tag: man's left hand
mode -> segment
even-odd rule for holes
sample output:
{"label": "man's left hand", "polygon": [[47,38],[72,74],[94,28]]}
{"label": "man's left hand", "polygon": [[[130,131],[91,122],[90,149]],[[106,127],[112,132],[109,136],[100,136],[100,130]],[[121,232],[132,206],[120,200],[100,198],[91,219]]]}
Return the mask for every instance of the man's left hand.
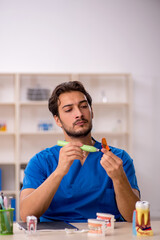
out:
{"label": "man's left hand", "polygon": [[120,179],[119,180],[124,176],[123,163],[123,161],[118,157],[110,151],[109,151],[105,149],[103,147],[101,151],[104,153],[103,155],[100,162],[103,168],[104,168],[108,175],[112,180],[112,181]]}

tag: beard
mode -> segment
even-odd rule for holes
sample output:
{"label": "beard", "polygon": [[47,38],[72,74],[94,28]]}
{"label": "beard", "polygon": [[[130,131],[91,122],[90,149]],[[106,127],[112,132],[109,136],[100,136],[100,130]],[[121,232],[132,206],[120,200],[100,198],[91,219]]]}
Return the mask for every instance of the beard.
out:
{"label": "beard", "polygon": [[[78,138],[85,137],[91,132],[92,128],[92,121],[90,121],[90,122],[87,129],[84,129],[76,131],[72,129],[67,129],[64,123],[60,120],[62,125],[62,129],[66,132],[67,135],[74,138]],[[88,120],[85,119],[80,119],[86,122],[87,124]],[[78,120],[72,125],[75,126],[78,121],[81,121],[79,120]]]}

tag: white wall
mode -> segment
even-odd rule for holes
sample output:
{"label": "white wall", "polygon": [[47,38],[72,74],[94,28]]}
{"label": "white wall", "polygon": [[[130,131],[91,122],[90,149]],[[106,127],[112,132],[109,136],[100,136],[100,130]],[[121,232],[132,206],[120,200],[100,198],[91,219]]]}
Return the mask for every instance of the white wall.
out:
{"label": "white wall", "polygon": [[0,72],[128,72],[132,74],[134,82],[133,109],[133,132],[134,137],[133,146],[134,150],[133,155],[142,196],[142,200],[148,200],[151,204],[151,215],[155,217],[160,217],[160,206],[159,208],[160,194],[159,188],[160,180],[160,149],[159,145],[160,131],[160,109],[158,104],[160,101],[160,32],[160,0],[48,0],[0,0]]}

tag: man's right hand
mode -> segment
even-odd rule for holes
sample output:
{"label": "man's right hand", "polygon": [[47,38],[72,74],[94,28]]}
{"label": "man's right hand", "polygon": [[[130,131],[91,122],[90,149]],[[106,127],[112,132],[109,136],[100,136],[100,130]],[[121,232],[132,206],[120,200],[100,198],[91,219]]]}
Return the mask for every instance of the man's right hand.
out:
{"label": "man's right hand", "polygon": [[[33,215],[39,218],[48,208],[59,186],[64,175],[66,175],[70,168],[70,167],[75,159],[79,159],[81,161],[83,158],[83,152],[80,147],[84,144],[80,143],[68,143],[67,145],[61,148],[59,156],[59,162],[57,168],[37,189],[30,189],[32,188],[22,190],[21,192],[20,199],[20,211],[21,219],[26,222],[26,217],[29,215]],[[35,203],[36,200],[36,205]]]}
{"label": "man's right hand", "polygon": [[62,174],[63,176],[67,174],[72,164],[75,159],[80,159],[78,160],[82,161],[84,156],[83,153],[83,152],[80,147],[84,146],[83,145],[83,144],[79,142],[75,143],[73,143],[69,142],[68,144],[61,148],[59,156],[59,162],[56,170]]}

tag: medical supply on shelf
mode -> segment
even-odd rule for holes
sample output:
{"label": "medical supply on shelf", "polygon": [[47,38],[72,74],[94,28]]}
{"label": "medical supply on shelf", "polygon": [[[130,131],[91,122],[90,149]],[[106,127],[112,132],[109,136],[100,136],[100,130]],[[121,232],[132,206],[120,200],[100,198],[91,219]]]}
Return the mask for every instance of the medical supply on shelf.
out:
{"label": "medical supply on shelf", "polygon": [[6,132],[7,130],[7,124],[3,122],[0,122],[0,131],[2,132]]}
{"label": "medical supply on shelf", "polygon": [[43,101],[48,100],[50,93],[50,89],[43,88],[39,86],[38,86],[34,88],[28,88],[27,91],[27,99],[33,101]]}

